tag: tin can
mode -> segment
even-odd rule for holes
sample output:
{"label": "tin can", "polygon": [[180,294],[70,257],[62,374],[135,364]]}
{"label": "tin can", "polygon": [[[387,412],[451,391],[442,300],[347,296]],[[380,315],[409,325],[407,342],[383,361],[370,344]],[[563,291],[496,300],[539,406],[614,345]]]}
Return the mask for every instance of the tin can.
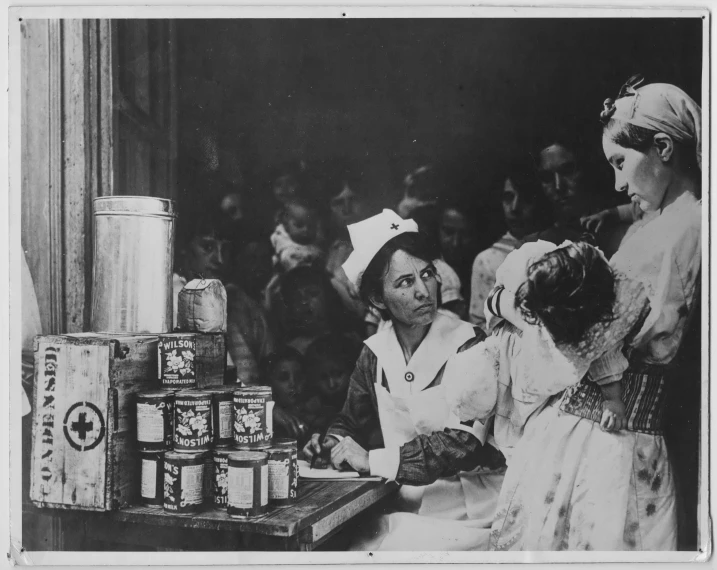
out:
{"label": "tin can", "polygon": [[173,438],[173,423],[174,419],[173,408],[174,394],[164,391],[148,391],[137,394],[136,411],[137,433],[138,450],[147,452],[171,450]]}
{"label": "tin can", "polygon": [[281,505],[293,504],[297,497],[298,479],[297,444],[295,440],[282,440],[281,443],[275,442],[273,446],[267,450],[268,458],[269,492],[269,499],[272,504]]}
{"label": "tin can", "polygon": [[228,461],[231,450],[218,449],[214,451],[213,456],[212,481],[211,502],[214,507],[221,508],[226,508],[228,500]]}
{"label": "tin can", "polygon": [[214,468],[213,461],[213,453],[210,451],[205,453],[205,464],[203,484],[203,495],[205,504],[211,503],[213,490],[213,472]]}
{"label": "tin can", "polygon": [[271,445],[273,430],[273,422],[272,415],[274,403],[272,397],[271,387],[266,386],[241,387],[234,392],[234,443],[237,448],[245,450],[268,449]]}
{"label": "tin can", "polygon": [[196,351],[196,335],[184,333],[159,334],[158,355],[159,379],[163,388],[179,387],[184,389],[191,388],[196,388],[197,384],[195,365]]}
{"label": "tin can", "polygon": [[195,391],[183,391],[175,393],[174,450],[181,452],[209,451],[211,444],[211,405],[212,399],[210,393]]}
{"label": "tin can", "polygon": [[165,510],[180,513],[198,512],[202,507],[204,499],[203,493],[204,487],[204,476],[206,453],[188,453],[166,452],[164,456],[164,476],[163,493]]}
{"label": "tin can", "polygon": [[204,390],[212,395],[212,442],[214,447],[229,447],[234,443],[233,426],[234,415],[233,394],[235,388],[227,386],[225,387],[211,387]]}
{"label": "tin can", "polygon": [[228,490],[227,511],[230,516],[240,518],[253,517],[265,513],[268,509],[268,455],[263,452],[248,452],[244,451],[230,453],[228,461]]}
{"label": "tin can", "polygon": [[142,504],[149,506],[153,506],[162,507],[164,499],[163,489],[164,471],[164,452],[152,453],[140,452],[140,467],[141,479],[140,495]]}
{"label": "tin can", "polygon": [[93,199],[94,250],[92,275],[90,331],[106,333],[135,334],[143,333],[152,334],[168,332],[172,330],[173,302],[172,270],[174,259],[174,240],[177,208],[175,201],[143,196],[103,196]]}

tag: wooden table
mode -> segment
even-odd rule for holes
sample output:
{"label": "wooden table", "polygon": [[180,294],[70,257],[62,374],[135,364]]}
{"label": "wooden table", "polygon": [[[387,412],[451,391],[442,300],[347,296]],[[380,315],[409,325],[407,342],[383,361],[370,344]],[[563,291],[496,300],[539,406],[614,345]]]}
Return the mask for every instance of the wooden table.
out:
{"label": "wooden table", "polygon": [[398,485],[374,481],[310,481],[300,480],[297,503],[290,506],[272,508],[267,514],[256,518],[243,520],[229,517],[225,511],[212,509],[195,514],[179,514],[166,512],[160,508],[137,506],[108,513],[65,511],[63,516],[68,524],[79,525],[85,550],[95,550],[100,543],[102,549],[112,550],[112,545],[124,545],[117,549],[225,550],[313,550],[340,531],[360,514],[396,492]]}

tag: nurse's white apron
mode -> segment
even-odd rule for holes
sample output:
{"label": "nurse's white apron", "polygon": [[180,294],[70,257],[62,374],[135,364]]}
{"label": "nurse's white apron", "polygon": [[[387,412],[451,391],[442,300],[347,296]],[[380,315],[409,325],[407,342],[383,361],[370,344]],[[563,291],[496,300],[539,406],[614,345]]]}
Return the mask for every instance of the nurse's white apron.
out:
{"label": "nurse's white apron", "polygon": [[[370,536],[358,539],[353,546],[361,550],[414,551],[487,550],[490,532],[503,479],[503,472],[462,472],[454,476],[442,478],[427,486],[402,486],[393,509],[397,511],[382,516],[363,533]],[[379,357],[375,385],[380,421],[385,447],[401,446],[419,435],[428,435],[448,427],[458,427],[457,418],[450,422],[451,415],[445,396],[445,377],[440,385],[422,390],[403,398],[394,396],[382,386],[383,366]],[[481,440],[485,440],[484,434],[476,434]]]}

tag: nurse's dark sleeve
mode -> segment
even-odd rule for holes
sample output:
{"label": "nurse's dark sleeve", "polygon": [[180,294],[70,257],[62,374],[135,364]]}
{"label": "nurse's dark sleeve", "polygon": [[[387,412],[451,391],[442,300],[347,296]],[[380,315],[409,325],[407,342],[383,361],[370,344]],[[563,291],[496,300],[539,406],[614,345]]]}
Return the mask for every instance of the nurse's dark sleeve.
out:
{"label": "nurse's dark sleeve", "polygon": [[474,435],[468,432],[446,428],[443,432],[435,432],[429,435],[420,435],[403,445],[400,450],[400,461],[396,479],[399,484],[414,485],[426,485],[434,482],[440,478],[454,475],[461,471],[469,471],[479,466],[491,469],[495,469],[505,465],[505,459],[499,451],[487,443],[483,445]]}
{"label": "nurse's dark sleeve", "polygon": [[[439,478],[454,475],[461,471],[469,471],[479,466],[491,469],[495,469],[505,466],[505,458],[499,451],[487,443],[483,445],[474,435],[466,431],[446,428],[441,432],[435,432],[429,435],[420,435],[403,445],[400,450],[400,461],[396,479],[398,483],[409,485],[426,485],[434,482]],[[486,335],[478,326],[474,330],[476,336],[465,343],[457,352],[462,352],[485,340]]]}
{"label": "nurse's dark sleeve", "polygon": [[346,400],[342,410],[333,421],[327,431],[327,435],[338,435],[344,437],[350,436],[365,449],[376,446],[376,433],[381,431],[375,392],[373,384],[376,372],[376,358],[368,348],[364,347],[357,361],[355,369],[351,376]]}

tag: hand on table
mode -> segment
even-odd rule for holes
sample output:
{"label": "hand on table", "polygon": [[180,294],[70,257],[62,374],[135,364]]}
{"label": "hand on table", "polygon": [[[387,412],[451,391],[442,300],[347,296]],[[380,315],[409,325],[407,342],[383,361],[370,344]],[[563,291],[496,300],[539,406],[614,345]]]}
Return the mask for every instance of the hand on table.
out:
{"label": "hand on table", "polygon": [[326,456],[328,451],[329,451],[339,443],[337,439],[331,436],[324,437],[323,446],[320,441],[320,433],[314,433],[311,438],[304,447],[302,451],[304,457],[307,461],[311,462],[314,457],[317,456],[317,465],[315,466],[321,467],[325,466],[322,456]]}
{"label": "hand on table", "polygon": [[347,464],[359,473],[367,473],[370,471],[368,451],[365,450],[350,437],[346,437],[331,449],[331,464],[338,470],[345,469],[345,464]]}

